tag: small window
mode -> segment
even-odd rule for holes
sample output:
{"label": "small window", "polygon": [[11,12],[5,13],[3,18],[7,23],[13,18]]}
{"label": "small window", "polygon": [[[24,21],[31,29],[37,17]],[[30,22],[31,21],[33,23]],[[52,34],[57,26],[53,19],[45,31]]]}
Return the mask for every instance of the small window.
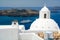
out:
{"label": "small window", "polygon": [[16,23],[13,24],[16,25]]}
{"label": "small window", "polygon": [[44,18],[46,18],[46,14],[44,14]]}

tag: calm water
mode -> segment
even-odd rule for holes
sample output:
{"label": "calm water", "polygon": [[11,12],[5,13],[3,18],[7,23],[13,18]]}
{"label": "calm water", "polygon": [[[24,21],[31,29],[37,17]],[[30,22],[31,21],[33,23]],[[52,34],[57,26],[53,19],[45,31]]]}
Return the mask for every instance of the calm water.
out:
{"label": "calm water", "polygon": [[[11,24],[13,20],[18,20],[19,24],[21,24],[21,25],[25,25],[25,27],[26,29],[29,29],[29,28],[32,22],[39,17],[36,15],[36,16],[32,16],[32,17],[9,17],[9,16],[0,16],[0,25],[11,25]],[[54,19],[57,22],[60,28],[60,13],[51,13],[51,18]],[[19,7],[17,9],[34,9],[34,10],[40,10],[41,9],[41,7]],[[6,10],[6,9],[10,9],[13,8],[14,9],[13,7],[0,7],[0,10]],[[30,22],[21,23],[22,20],[30,20]],[[49,8],[52,9],[52,8]],[[59,10],[58,11],[60,12]],[[15,8],[16,9],[16,8]]]}
{"label": "calm water", "polygon": [[[38,16],[26,17],[14,17],[4,16],[0,16],[0,25],[11,25],[12,21],[14,20],[18,20],[19,24],[25,25],[25,28],[28,29],[29,29],[30,26],[33,21],[38,18]],[[55,20],[58,24],[60,27],[60,13],[51,13],[51,18]],[[30,22],[22,23],[20,22],[23,20],[30,20]]]}

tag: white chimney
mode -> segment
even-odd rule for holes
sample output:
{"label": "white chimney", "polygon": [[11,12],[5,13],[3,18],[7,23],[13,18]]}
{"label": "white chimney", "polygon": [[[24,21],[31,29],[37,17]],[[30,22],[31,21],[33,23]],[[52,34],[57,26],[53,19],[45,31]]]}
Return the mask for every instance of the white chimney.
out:
{"label": "white chimney", "polygon": [[19,27],[19,25],[17,20],[13,20],[15,21],[12,21],[12,27],[20,28]]}

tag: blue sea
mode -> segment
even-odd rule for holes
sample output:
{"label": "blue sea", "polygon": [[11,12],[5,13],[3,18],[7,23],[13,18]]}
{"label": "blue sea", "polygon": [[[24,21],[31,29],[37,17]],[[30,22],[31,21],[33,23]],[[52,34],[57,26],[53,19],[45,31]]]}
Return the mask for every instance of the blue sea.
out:
{"label": "blue sea", "polygon": [[[23,17],[19,16],[21,17],[17,17],[5,16],[0,16],[0,25],[11,25],[12,21],[14,20],[18,20],[18,21],[20,25],[24,25],[25,27],[25,29],[29,29],[32,22],[38,18],[40,16],[36,15],[35,16],[27,17]],[[58,24],[60,28],[60,12],[58,13],[54,13],[56,12],[52,13],[51,14],[51,19],[54,19]],[[27,8],[28,7],[24,8],[16,8],[19,9],[31,9],[38,10],[38,11],[42,8],[37,7],[33,7]],[[0,11],[1,10],[11,9],[13,7],[0,7]],[[30,22],[22,23],[20,22],[23,20],[30,20]]]}

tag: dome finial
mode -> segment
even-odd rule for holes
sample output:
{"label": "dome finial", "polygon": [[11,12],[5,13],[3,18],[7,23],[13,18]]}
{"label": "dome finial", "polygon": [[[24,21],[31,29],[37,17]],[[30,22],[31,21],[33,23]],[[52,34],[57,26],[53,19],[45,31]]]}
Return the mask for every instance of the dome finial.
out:
{"label": "dome finial", "polygon": [[46,7],[46,3],[44,3],[44,7]]}

